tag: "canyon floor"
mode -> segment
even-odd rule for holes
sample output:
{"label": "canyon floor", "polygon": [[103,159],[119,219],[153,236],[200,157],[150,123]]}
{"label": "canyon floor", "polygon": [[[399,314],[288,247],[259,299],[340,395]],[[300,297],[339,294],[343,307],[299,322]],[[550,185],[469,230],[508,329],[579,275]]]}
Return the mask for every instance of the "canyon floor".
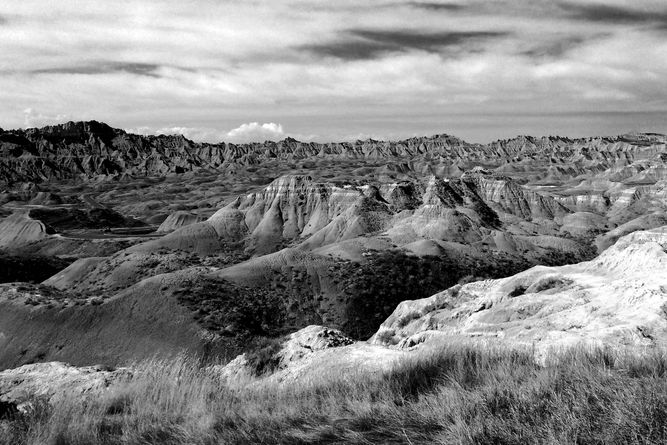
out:
{"label": "canyon floor", "polygon": [[4,443],[665,443],[667,431],[667,390],[667,135],[639,134],[584,139],[519,137],[483,145],[444,135],[393,142],[369,140],[350,143],[303,143],[293,139],[245,145],[195,143],[180,136],[138,136],[91,120],[37,129],[0,131],[0,429]]}

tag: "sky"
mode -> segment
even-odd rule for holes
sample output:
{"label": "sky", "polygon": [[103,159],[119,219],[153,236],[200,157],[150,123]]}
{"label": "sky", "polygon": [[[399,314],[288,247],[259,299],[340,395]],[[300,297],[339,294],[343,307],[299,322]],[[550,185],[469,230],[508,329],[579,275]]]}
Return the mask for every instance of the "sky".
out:
{"label": "sky", "polygon": [[667,2],[663,0],[450,0],[440,1],[376,0],[54,0],[0,1],[0,127],[7,129],[45,126],[72,120],[96,120],[141,134],[181,134],[198,141],[235,143],[293,138],[305,141],[337,141],[363,139],[395,139],[445,133],[473,142],[488,142],[521,134],[579,136],[615,135],[633,131],[667,132]]}

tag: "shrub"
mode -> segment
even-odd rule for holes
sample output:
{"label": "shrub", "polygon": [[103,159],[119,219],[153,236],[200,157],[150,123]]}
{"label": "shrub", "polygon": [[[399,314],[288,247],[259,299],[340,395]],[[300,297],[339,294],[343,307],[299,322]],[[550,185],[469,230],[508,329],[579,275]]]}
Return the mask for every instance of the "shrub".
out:
{"label": "shrub", "polygon": [[244,354],[248,365],[254,375],[259,376],[268,373],[274,372],[278,367],[280,363],[280,358],[276,355],[280,352],[284,338],[267,338],[263,337],[258,339],[251,349]]}

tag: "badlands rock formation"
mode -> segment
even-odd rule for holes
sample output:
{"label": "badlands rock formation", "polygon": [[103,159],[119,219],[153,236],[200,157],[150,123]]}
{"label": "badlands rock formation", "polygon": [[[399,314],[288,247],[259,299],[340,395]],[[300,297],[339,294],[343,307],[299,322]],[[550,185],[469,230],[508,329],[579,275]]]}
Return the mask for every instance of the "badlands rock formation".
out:
{"label": "badlands rock formation", "polygon": [[[242,242],[251,253],[260,254],[274,252],[289,242],[301,241],[303,248],[313,249],[367,235],[385,232],[398,246],[425,239],[463,243],[484,242],[503,249],[504,242],[498,245],[493,240],[519,220],[532,230],[520,229],[507,236],[521,243],[537,246],[534,251],[552,244],[546,236],[557,235],[557,225],[570,211],[552,198],[527,190],[508,177],[477,169],[465,174],[459,179],[445,180],[432,176],[425,185],[418,181],[392,185],[381,188],[370,185],[357,186],[347,185],[340,187],[331,183],[315,181],[311,176],[293,175],[279,177],[261,191],[238,197],[203,222],[190,224],[158,240],[135,247],[133,251],[148,251],[161,248],[189,250],[201,254],[211,254],[224,250],[226,244]],[[572,250],[566,240],[560,243],[562,250]]]}
{"label": "badlands rock formation", "polygon": [[94,121],[75,122],[38,129],[0,131],[0,182],[32,182],[77,178],[94,178],[100,175],[123,176],[153,176],[207,169],[235,170],[267,162],[271,164],[295,162],[311,159],[345,161],[356,159],[389,161],[386,174],[407,169],[422,175],[431,173],[450,176],[478,165],[491,165],[500,172],[548,180],[572,177],[588,172],[599,172],[612,168],[621,168],[635,161],[650,159],[664,151],[665,136],[649,134],[626,135],[613,138],[572,139],[553,137],[534,138],[524,136],[485,145],[471,144],[447,135],[413,138],[397,142],[366,140],[353,143],[303,143],[290,138],[274,143],[236,145],[195,143],[181,136],[138,136]]}

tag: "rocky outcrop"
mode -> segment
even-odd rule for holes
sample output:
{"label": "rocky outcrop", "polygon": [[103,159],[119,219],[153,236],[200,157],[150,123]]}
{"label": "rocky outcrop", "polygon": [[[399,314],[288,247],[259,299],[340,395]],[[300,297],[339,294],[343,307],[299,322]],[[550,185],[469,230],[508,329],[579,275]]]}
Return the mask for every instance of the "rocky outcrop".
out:
{"label": "rocky outcrop", "polygon": [[238,384],[252,382],[256,376],[265,381],[273,381],[285,383],[306,382],[310,380],[323,379],[335,375],[354,375],[358,373],[375,373],[389,370],[396,360],[404,356],[405,352],[360,342],[356,343],[339,331],[321,326],[311,325],[289,335],[268,360],[273,361],[273,366],[265,372],[257,376],[255,366],[248,354],[242,354],[224,366],[214,369],[226,381]]}
{"label": "rocky outcrop", "polygon": [[539,219],[551,219],[560,218],[572,212],[552,198],[525,189],[509,177],[498,175],[491,175],[481,169],[474,169],[461,175],[461,182],[468,184],[474,184],[474,188],[480,197],[486,202],[494,203],[500,210],[526,220]]}
{"label": "rocky outcrop", "polygon": [[311,177],[300,175],[287,175],[278,178],[262,190],[239,197],[215,213],[206,221],[185,226],[156,241],[135,247],[134,251],[147,251],[161,247],[194,251],[205,254],[219,252],[229,243],[243,243],[247,249],[257,254],[275,252],[286,242],[309,238],[317,246],[351,238],[382,229],[390,213],[389,204],[384,201],[378,193],[367,194],[364,187],[338,187],[333,184],[314,181]]}
{"label": "rocky outcrop", "polygon": [[371,343],[405,348],[432,341],[450,341],[455,338],[484,338],[522,345],[533,345],[543,349],[583,343],[599,345],[626,345],[667,346],[667,274],[667,226],[657,229],[634,233],[620,239],[616,244],[594,260],[573,265],[557,267],[539,266],[505,279],[481,281],[454,287],[426,299],[402,302],[371,339]]}
{"label": "rocky outcrop", "polygon": [[[271,362],[271,371],[276,371],[287,368],[294,363],[315,351],[344,346],[354,343],[354,341],[338,330],[316,325],[311,325],[287,336],[287,338],[279,344],[277,349],[264,359]],[[252,368],[252,360],[248,354],[242,354],[220,369],[221,375],[227,379],[236,379],[249,376],[258,370]]]}
{"label": "rocky outcrop", "polygon": [[26,410],[33,404],[40,401],[55,405],[63,398],[68,397],[82,398],[87,395],[99,397],[101,391],[122,378],[129,376],[129,370],[125,369],[112,370],[99,366],[76,367],[60,362],[47,362],[20,366],[22,367],[6,370],[0,372],[0,401],[14,406],[20,411]]}

